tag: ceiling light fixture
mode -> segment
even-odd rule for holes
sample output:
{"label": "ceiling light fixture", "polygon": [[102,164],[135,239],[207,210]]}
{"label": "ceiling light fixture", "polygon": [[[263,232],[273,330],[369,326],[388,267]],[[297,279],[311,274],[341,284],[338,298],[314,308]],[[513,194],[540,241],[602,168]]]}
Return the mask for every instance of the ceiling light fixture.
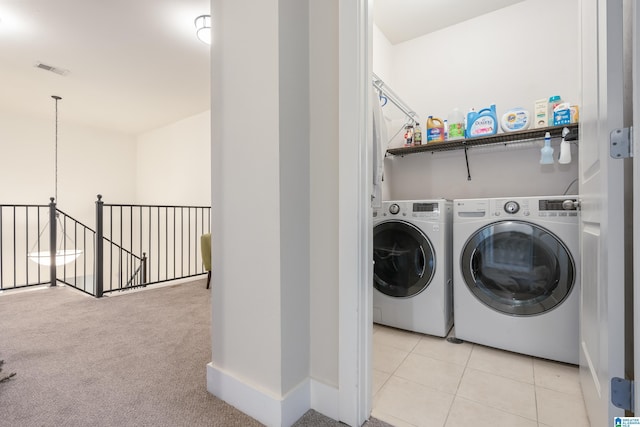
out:
{"label": "ceiling light fixture", "polygon": [[196,35],[199,40],[211,46],[211,15],[201,15],[196,18],[194,22],[196,30]]}
{"label": "ceiling light fixture", "polygon": [[69,74],[69,70],[63,69],[49,65],[45,64],[41,62],[37,62],[34,66],[35,67],[43,70],[52,72],[60,75],[65,76]]}

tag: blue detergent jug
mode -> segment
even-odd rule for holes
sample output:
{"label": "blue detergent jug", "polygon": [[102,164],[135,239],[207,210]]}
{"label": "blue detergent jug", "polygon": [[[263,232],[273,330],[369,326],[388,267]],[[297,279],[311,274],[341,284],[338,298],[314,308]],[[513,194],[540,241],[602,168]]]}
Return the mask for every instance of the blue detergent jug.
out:
{"label": "blue detergent jug", "polygon": [[467,115],[467,120],[466,137],[469,138],[492,135],[496,134],[498,129],[498,124],[495,104],[493,104],[488,108],[481,109],[477,112],[471,110]]}

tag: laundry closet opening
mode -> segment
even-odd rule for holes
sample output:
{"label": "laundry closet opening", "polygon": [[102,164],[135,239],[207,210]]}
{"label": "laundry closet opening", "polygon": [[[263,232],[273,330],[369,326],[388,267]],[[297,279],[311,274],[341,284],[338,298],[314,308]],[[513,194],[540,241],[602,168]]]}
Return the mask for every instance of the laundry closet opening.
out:
{"label": "laundry closet opening", "polygon": [[[547,392],[535,385],[541,372],[559,372],[572,386],[563,403],[580,408],[577,418],[586,420],[578,378],[578,325],[579,267],[577,203],[579,94],[579,1],[524,0],[485,2],[448,2],[447,7],[428,1],[402,8],[403,1],[374,0],[373,67],[375,92],[379,97],[381,113],[385,135],[381,203],[373,208],[373,416],[392,423],[418,425],[428,419],[439,425],[470,416],[480,421],[487,413],[513,423],[522,418],[545,423],[538,415],[546,412]],[[565,119],[536,123],[536,102],[557,95],[568,106],[578,107]],[[465,135],[455,142],[446,139],[452,117],[467,117],[467,130],[477,117],[493,117],[492,127],[477,135]],[[476,386],[500,382],[493,401],[481,395]],[[500,123],[508,111],[514,111],[512,125]],[[543,159],[546,132],[552,154]],[[381,85],[401,101],[390,102]],[[442,131],[432,131],[427,124],[444,125]],[[527,403],[517,408],[514,398]],[[456,312],[471,314],[457,319]]]}

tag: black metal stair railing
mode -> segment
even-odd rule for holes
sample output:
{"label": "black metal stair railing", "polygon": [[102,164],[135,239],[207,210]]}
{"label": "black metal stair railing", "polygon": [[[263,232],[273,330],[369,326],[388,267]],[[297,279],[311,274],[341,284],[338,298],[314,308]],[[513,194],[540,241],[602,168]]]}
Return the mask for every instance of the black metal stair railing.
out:
{"label": "black metal stair railing", "polygon": [[0,291],[12,289],[45,284],[50,282],[48,270],[30,261],[28,256],[31,251],[41,251],[48,250],[49,246],[48,240],[40,240],[42,226],[47,222],[41,216],[48,213],[49,205],[21,204],[0,204]]}
{"label": "black metal stair railing", "polygon": [[[119,291],[206,274],[200,254],[200,236],[210,231],[210,206],[190,206],[105,204],[99,195],[96,204],[96,230],[58,209],[54,200],[48,205],[14,205],[0,204],[0,291],[38,285],[62,283],[97,297],[109,292]],[[76,250],[80,253],[69,263],[57,265],[55,253]]]}
{"label": "black metal stair railing", "polygon": [[[133,286],[144,286],[206,274],[201,258],[200,243],[200,235],[210,232],[210,206],[149,205],[141,204],[107,204],[102,201],[102,196],[98,195],[96,203],[97,240],[96,261],[97,279],[96,283],[97,297],[103,293],[126,289]],[[118,253],[112,253],[112,245],[116,245],[129,253],[142,253],[144,262],[138,267],[128,260],[123,260]],[[129,283],[127,278],[132,278],[137,270],[146,278],[140,283]],[[103,240],[111,245],[99,247]]]}
{"label": "black metal stair railing", "polygon": [[[92,277],[93,277],[93,256],[95,244],[95,231],[88,226],[55,207],[55,203],[52,201],[52,207],[55,212],[55,217],[58,221],[50,221],[50,242],[58,242],[58,251],[65,251],[74,249],[81,252],[79,256],[70,263],[63,263],[57,266],[53,262],[50,274],[52,286],[59,282],[75,288],[91,295],[95,295]],[[51,246],[51,252],[53,252],[53,246]]]}
{"label": "black metal stair railing", "polygon": [[[59,282],[75,287],[88,293],[93,293],[87,287],[85,277],[90,276],[93,265],[92,250],[95,232],[77,220],[56,208],[53,197],[48,205],[10,205],[4,204],[0,205],[0,290],[14,289],[47,284],[55,285]],[[57,255],[73,248],[82,252],[72,265],[56,265]]]}

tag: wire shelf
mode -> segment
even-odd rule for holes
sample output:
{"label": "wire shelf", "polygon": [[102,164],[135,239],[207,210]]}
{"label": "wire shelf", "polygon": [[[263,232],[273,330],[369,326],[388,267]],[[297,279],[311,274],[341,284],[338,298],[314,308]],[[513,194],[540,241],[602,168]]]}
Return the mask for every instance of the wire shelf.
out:
{"label": "wire shelf", "polygon": [[404,147],[388,149],[387,153],[394,156],[403,156],[416,153],[448,151],[473,148],[477,147],[513,144],[543,140],[546,132],[550,132],[551,138],[562,138],[562,130],[566,127],[571,131],[566,140],[577,139],[578,129],[578,123],[561,126],[547,127],[507,133],[502,133],[489,136],[472,138],[441,142],[430,143],[422,145],[410,147]]}

